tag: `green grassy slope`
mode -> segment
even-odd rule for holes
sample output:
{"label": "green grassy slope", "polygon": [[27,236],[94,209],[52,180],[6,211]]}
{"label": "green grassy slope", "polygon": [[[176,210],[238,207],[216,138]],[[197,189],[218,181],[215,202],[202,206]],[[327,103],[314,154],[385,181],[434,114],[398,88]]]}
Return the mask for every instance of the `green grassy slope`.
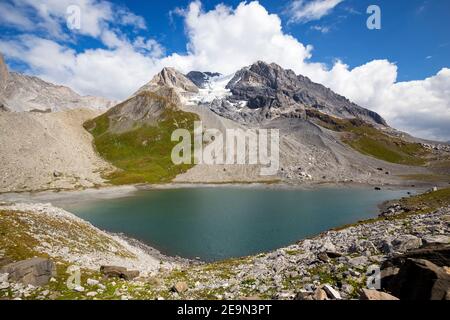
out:
{"label": "green grassy slope", "polygon": [[[171,135],[174,130],[181,128],[188,129],[192,134],[194,124],[199,118],[196,114],[184,112],[176,108],[167,101],[167,106],[159,117],[160,121],[155,125],[136,122],[135,127],[128,131],[121,133],[115,133],[110,129],[114,121],[118,121],[107,113],[85,123],[85,127],[94,137],[94,145],[101,156],[120,170],[106,176],[111,183],[116,185],[140,183],[162,183],[169,182],[178,175],[188,170],[192,165],[173,165],[171,158],[172,148],[179,142],[171,142]],[[165,99],[160,97],[154,97],[158,99]]]}
{"label": "green grassy slope", "polygon": [[359,119],[340,119],[329,116],[314,110],[307,110],[307,116],[318,125],[331,130],[343,133],[342,137],[342,141],[361,153],[389,162],[399,164],[420,166],[426,164],[426,158],[428,151],[418,143],[412,143],[404,141],[399,138],[390,136],[382,132],[371,125]]}

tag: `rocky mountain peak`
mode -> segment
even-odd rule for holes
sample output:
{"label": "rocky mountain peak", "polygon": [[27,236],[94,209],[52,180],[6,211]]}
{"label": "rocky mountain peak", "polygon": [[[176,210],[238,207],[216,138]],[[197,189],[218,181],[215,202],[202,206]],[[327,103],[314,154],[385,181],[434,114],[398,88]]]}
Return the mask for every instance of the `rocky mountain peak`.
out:
{"label": "rocky mountain peak", "polygon": [[340,118],[358,118],[373,124],[386,125],[385,121],[381,116],[374,112],[363,108],[351,102],[346,98],[335,93],[331,90],[320,84],[315,83],[305,76],[300,75],[296,75],[294,71],[288,69],[284,69],[280,66],[274,63],[269,64],[262,61],[258,61],[252,65],[244,68],[237,72],[226,88],[230,90],[233,95],[228,99],[232,102],[246,101],[249,109],[259,110],[262,114],[262,119],[270,119],[278,117],[281,115],[286,116],[304,117],[306,108],[316,109],[323,113]]}
{"label": "rocky mountain peak", "polygon": [[144,91],[154,91],[159,87],[166,86],[174,89],[181,93],[198,93],[199,89],[193,82],[180,72],[170,67],[164,67],[161,72],[154,76],[152,80],[137,91],[135,95],[140,93]]}

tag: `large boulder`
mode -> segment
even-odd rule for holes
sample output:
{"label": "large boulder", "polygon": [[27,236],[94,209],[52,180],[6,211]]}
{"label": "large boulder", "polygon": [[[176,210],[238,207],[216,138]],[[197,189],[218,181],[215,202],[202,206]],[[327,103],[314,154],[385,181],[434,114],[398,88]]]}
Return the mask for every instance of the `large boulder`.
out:
{"label": "large boulder", "polygon": [[383,290],[391,293],[402,300],[445,300],[450,298],[448,293],[450,292],[450,275],[446,273],[443,267],[440,267],[430,261],[421,259],[414,259],[408,258],[400,268],[398,273],[390,278],[389,281],[381,281],[382,288]]}
{"label": "large boulder", "polygon": [[120,278],[126,280],[131,280],[138,277],[140,273],[138,272],[140,271],[130,270],[125,269],[127,268],[116,266],[101,266],[100,271],[104,275],[109,278],[115,278],[113,277]]}
{"label": "large boulder", "polygon": [[413,235],[401,235],[392,242],[393,247],[395,251],[400,252],[407,252],[405,251],[416,249],[422,246],[422,240],[419,238]]}
{"label": "large boulder", "polygon": [[385,292],[381,292],[381,291],[367,289],[363,288],[360,295],[360,299],[363,300],[399,300],[398,298]]}
{"label": "large boulder", "polygon": [[186,282],[178,282],[172,287],[172,291],[178,293],[182,293],[188,290],[188,286]]}
{"label": "large boulder", "polygon": [[395,256],[387,261],[383,264],[382,269],[390,267],[400,268],[405,262],[408,258],[417,259],[422,259],[427,260],[433,263],[438,266],[442,267],[446,266],[450,266],[450,244],[441,244],[436,243],[425,245],[418,249],[412,250],[404,254]]}
{"label": "large boulder", "polygon": [[0,269],[0,274],[5,273],[9,274],[9,281],[21,282],[26,285],[41,286],[45,285],[49,282],[51,278],[56,276],[56,268],[54,264],[51,260],[43,258],[34,258],[25,260],[9,264],[5,266]]}

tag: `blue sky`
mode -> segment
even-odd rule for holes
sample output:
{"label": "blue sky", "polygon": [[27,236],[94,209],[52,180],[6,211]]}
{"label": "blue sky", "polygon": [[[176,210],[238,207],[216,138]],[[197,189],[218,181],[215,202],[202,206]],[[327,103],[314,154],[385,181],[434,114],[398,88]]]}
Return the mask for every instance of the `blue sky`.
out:
{"label": "blue sky", "polygon": [[[82,94],[99,95],[118,100],[124,99],[149,80],[165,66],[172,66],[185,73],[193,69],[231,73],[258,60],[277,63],[309,77],[343,95],[362,106],[379,112],[393,126],[419,136],[433,139],[450,140],[450,9],[450,0],[284,0],[280,1],[198,0],[132,1],[116,0],[0,0],[0,49],[11,69],[39,76],[48,81],[69,86]],[[369,30],[366,26],[368,5],[377,4],[381,10],[381,30]],[[80,28],[71,29],[67,28],[67,8],[75,4],[80,12]]]}
{"label": "blue sky", "polygon": [[[279,14],[286,32],[291,34],[303,42],[314,46],[314,61],[332,63],[337,57],[353,67],[375,59],[386,59],[396,62],[399,68],[399,81],[422,79],[433,75],[443,67],[450,67],[450,1],[442,0],[385,0],[381,1],[365,0],[347,0],[336,6],[332,14],[325,16],[318,21],[313,21],[303,24],[289,22],[289,17],[285,12],[291,1],[262,0],[258,1],[270,12]],[[149,29],[144,33],[148,36],[155,37],[171,52],[185,52],[187,39],[183,30],[183,21],[180,17],[170,18],[170,12],[177,7],[185,7],[191,2],[186,0],[142,1],[123,1],[114,1],[128,7],[134,12],[143,16],[148,23]],[[365,27],[368,16],[365,9],[372,4],[378,4],[382,11],[382,30],[370,31]],[[202,3],[206,11],[213,9],[218,3],[225,3],[235,7],[242,1],[238,0],[219,1],[214,0],[204,0]],[[315,26],[324,26],[330,29],[326,34],[314,29]]]}

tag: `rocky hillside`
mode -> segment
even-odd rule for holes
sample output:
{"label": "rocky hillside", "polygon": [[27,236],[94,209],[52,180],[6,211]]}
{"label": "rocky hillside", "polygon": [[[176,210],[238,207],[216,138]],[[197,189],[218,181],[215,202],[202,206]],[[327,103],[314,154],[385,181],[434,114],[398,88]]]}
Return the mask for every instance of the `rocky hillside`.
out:
{"label": "rocky hillside", "polygon": [[99,154],[119,169],[119,170],[106,177],[114,184],[147,183],[154,183],[169,182],[177,176],[193,166],[189,164],[175,165],[171,159],[171,151],[178,142],[171,141],[171,135],[177,129],[184,128],[193,131],[194,121],[198,120],[198,115],[181,110],[181,93],[190,92],[185,90],[199,90],[186,77],[180,76],[172,69],[164,69],[160,74],[156,75],[152,81],[142,88],[126,101],[112,108],[102,115],[84,124],[85,128],[93,134],[95,147]]}
{"label": "rocky hillside", "polygon": [[24,111],[37,111],[42,112],[55,111],[59,111],[71,109],[84,108],[96,110],[106,110],[116,103],[105,98],[89,96],[81,96],[68,87],[57,85],[44,81],[40,78],[13,72],[9,72],[3,58],[0,53],[0,104],[11,111],[19,112]]}
{"label": "rocky hillside", "polygon": [[89,119],[95,117],[98,113],[94,111],[85,109],[48,113],[42,113],[26,112],[22,113],[10,112],[0,112],[0,163],[0,192],[14,192],[44,190],[55,190],[81,188],[100,186],[105,183],[100,174],[112,170],[112,166],[98,156],[92,146],[92,136],[84,130],[82,124]]}
{"label": "rocky hillside", "polygon": [[[0,204],[0,298],[7,299],[223,299],[339,300],[355,298],[373,300],[450,300],[450,282],[450,191],[446,189],[400,200],[409,204],[410,211],[359,223],[330,231],[269,253],[207,264],[166,257],[143,245],[127,241],[99,230],[69,213],[48,205]],[[368,278],[374,274],[378,274],[381,287],[377,290],[368,288]],[[67,281],[76,269],[81,269],[80,282],[75,286],[68,286]]]}

